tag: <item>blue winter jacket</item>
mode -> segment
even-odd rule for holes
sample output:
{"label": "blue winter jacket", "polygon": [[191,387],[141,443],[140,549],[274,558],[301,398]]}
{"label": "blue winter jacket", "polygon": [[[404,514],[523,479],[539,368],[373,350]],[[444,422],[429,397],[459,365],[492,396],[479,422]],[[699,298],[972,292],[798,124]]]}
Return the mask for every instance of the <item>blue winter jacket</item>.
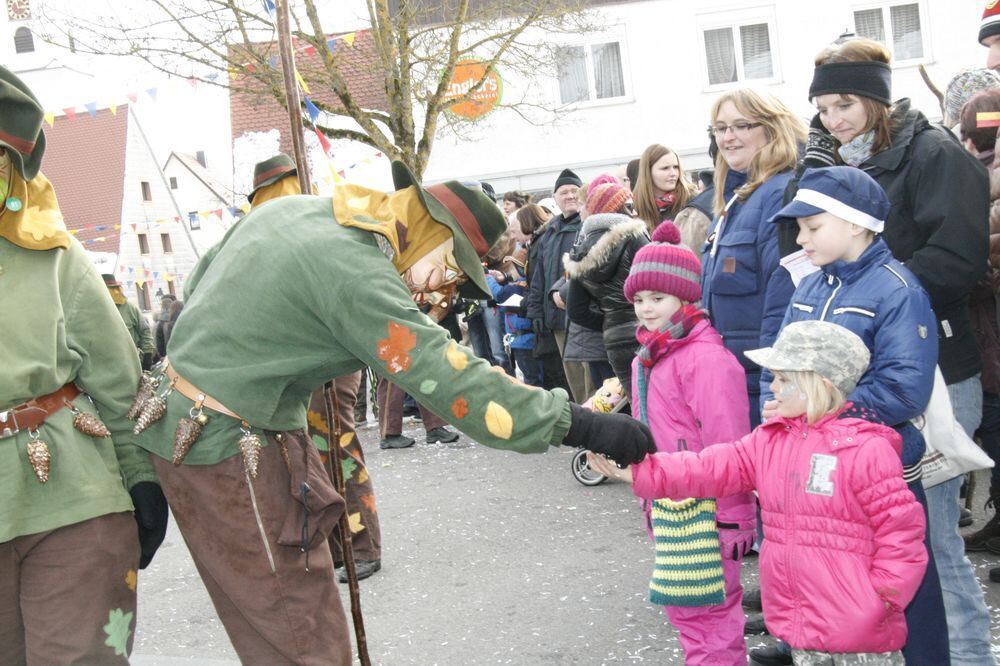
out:
{"label": "blue winter jacket", "polygon": [[[930,399],[938,356],[938,343],[936,319],[927,294],[911,271],[894,258],[884,240],[880,237],[854,262],[837,261],[804,278],[793,295],[782,325],[803,320],[824,320],[843,326],[860,336],[872,353],[868,369],[848,399],[857,405],[871,409],[887,424],[895,426],[904,425],[905,429],[897,428],[904,439],[903,465],[912,465],[922,457],[924,450],[923,437],[908,422],[924,412]],[[769,386],[761,386],[765,397],[770,398]]]}
{"label": "blue winter jacket", "polygon": [[[520,308],[501,307],[505,318],[505,333],[515,336],[510,345],[512,349],[534,349],[535,336],[532,332],[531,320],[520,315],[526,305],[526,300],[523,300]],[[526,286],[524,280],[500,285],[493,276],[486,274],[487,284],[498,306],[514,295],[519,295],[526,299]]]}
{"label": "blue winter jacket", "polygon": [[[746,201],[734,203],[729,209],[718,236],[710,235],[703,254],[702,303],[709,313],[713,325],[723,338],[724,344],[739,360],[747,374],[747,388],[750,400],[751,422],[756,427],[760,422],[760,368],[746,358],[743,351],[770,346],[776,338],[786,308],[794,288],[790,274],[780,265],[776,227],[767,220],[782,207],[784,192],[792,174],[788,172],[776,175],[757,188]],[[735,191],[747,181],[746,174],[730,170],[725,181],[725,199],[728,203]]]}

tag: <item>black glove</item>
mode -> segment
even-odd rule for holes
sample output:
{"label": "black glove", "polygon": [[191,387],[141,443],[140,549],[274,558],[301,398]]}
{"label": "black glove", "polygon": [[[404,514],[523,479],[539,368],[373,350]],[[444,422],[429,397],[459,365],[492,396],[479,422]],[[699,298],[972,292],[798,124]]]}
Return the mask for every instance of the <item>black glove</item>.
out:
{"label": "black glove", "polygon": [[533,333],[538,336],[542,336],[545,330],[544,323],[543,319],[531,319],[531,328]]}
{"label": "black glove", "polygon": [[802,160],[802,165],[807,168],[816,168],[832,166],[836,165],[835,155],[836,151],[836,141],[823,125],[818,112],[813,118],[810,124],[806,145]]}
{"label": "black glove", "polygon": [[562,442],[568,446],[586,449],[609,457],[621,466],[642,462],[647,453],[654,453],[656,449],[653,437],[648,427],[640,421],[626,415],[614,413],[605,414],[593,412],[574,403],[570,403],[572,418],[570,429]]}
{"label": "black glove", "polygon": [[130,491],[130,495],[135,508],[135,518],[137,523],[141,554],[139,568],[143,569],[148,566],[157,550],[164,540],[168,522],[168,508],[166,499],[159,485],[153,482],[144,481],[136,484]]}

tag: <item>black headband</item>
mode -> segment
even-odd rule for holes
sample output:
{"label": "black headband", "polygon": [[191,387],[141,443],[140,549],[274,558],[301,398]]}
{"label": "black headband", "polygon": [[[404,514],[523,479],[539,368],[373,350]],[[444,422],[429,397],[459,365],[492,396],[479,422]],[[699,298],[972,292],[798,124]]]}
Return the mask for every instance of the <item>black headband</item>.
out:
{"label": "black headband", "polygon": [[883,103],[887,106],[892,106],[891,89],[891,67],[886,63],[874,61],[840,62],[816,66],[809,92],[810,101],[821,94],[853,94],[870,98]]}

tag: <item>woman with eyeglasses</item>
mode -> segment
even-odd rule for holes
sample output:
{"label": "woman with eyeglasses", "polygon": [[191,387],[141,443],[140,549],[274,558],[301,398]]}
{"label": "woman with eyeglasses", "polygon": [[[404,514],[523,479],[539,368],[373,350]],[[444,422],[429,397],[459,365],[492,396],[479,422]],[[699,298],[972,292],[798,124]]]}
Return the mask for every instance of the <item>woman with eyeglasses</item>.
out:
{"label": "woman with eyeglasses", "polygon": [[806,139],[806,126],[776,97],[748,89],[726,92],[715,101],[711,115],[711,131],[720,149],[716,160],[714,219],[703,254],[702,305],[710,314],[713,325],[723,337],[725,346],[738,358],[746,371],[752,428],[760,424],[760,370],[742,354],[745,350],[769,346],[775,339],[794,288],[788,271],[780,266],[775,226],[767,220],[782,207],[784,193],[798,158],[798,145]]}

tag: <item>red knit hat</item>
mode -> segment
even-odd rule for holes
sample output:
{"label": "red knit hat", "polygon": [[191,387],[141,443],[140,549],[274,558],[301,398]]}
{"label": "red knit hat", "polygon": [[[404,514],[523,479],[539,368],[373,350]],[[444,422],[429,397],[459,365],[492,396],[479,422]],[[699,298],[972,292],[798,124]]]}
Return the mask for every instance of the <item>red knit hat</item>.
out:
{"label": "red knit hat", "polygon": [[988,0],[982,18],[978,37],[980,43],[989,36],[1000,34],[1000,1],[996,0]]}
{"label": "red knit hat", "polygon": [[586,208],[589,214],[614,213],[619,212],[622,208],[632,197],[631,192],[620,183],[615,182],[611,183],[603,183],[591,188],[588,192]]}
{"label": "red knit hat", "polygon": [[652,242],[641,248],[634,257],[629,275],[624,286],[624,295],[629,302],[633,302],[634,294],[640,291],[655,291],[672,295],[686,302],[698,302],[701,297],[701,264],[695,254],[688,248],[680,243],[680,232],[670,220],[661,223],[655,230],[652,236]]}

